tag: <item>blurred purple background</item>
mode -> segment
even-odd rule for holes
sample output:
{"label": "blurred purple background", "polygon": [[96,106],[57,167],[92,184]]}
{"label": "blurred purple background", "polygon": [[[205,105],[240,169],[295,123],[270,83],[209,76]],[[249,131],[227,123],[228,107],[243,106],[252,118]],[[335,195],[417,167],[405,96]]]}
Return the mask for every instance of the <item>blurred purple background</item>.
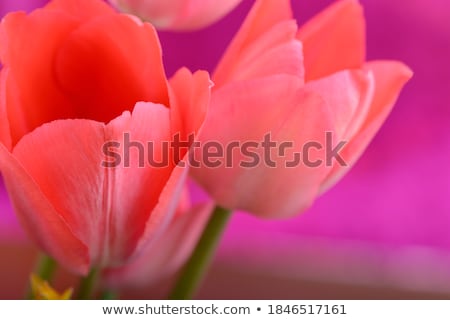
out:
{"label": "blurred purple background", "polygon": [[[317,200],[314,206],[300,217],[286,221],[262,221],[243,214],[237,214],[232,221],[219,251],[217,261],[232,268],[259,268],[261,272],[279,272],[289,277],[333,278],[344,281],[355,278],[362,283],[375,283],[384,282],[414,289],[450,292],[450,69],[448,62],[450,55],[450,8],[447,0],[361,0],[366,12],[368,37],[368,59],[400,59],[413,69],[415,76],[404,90],[392,114],[369,148],[351,172],[329,192]],[[200,69],[212,70],[251,6],[253,0],[245,0],[232,14],[208,29],[193,33],[160,33],[168,75],[184,64],[193,70]],[[3,188],[0,183],[0,238],[9,237],[17,233],[16,223]],[[327,0],[293,0],[296,16],[301,23],[333,1]],[[8,11],[22,9],[29,10],[46,2],[41,0],[0,0],[0,17]]]}

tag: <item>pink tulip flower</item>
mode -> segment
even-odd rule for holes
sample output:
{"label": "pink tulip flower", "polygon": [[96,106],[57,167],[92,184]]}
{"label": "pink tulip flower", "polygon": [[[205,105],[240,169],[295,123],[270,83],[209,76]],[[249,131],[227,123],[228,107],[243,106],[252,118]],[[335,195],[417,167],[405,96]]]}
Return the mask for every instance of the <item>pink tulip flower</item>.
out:
{"label": "pink tulip flower", "polygon": [[[308,208],[316,197],[327,190],[341,178],[357,160],[381,126],[390,112],[403,86],[413,74],[403,63],[392,61],[379,61],[365,62],[365,22],[362,9],[357,0],[341,0],[330,6],[299,29],[293,19],[289,0],[258,0],[221,60],[212,79],[215,84],[210,109],[200,139],[204,143],[217,140],[224,149],[237,142],[242,146],[231,150],[227,157],[228,165],[223,160],[221,165],[209,166],[204,162],[205,155],[197,151],[195,159],[202,159],[202,164],[193,170],[194,177],[221,206],[231,209],[242,209],[266,218],[279,218],[290,217]],[[343,142],[340,155],[344,163],[336,161],[327,164],[328,153]],[[303,162],[293,166],[291,160],[309,144],[313,143],[310,154],[301,153]],[[263,148],[261,143],[269,132],[272,141],[266,143],[277,143],[278,148]],[[273,163],[260,163],[248,166],[248,160],[269,157]],[[292,147],[282,150],[279,145],[288,141]],[[245,142],[253,143],[245,151],[242,147]],[[326,133],[332,133],[332,143]],[[241,166],[245,159],[247,166]],[[319,159],[322,165],[315,165]],[[252,159],[247,156],[252,151]]]}
{"label": "pink tulip flower", "polygon": [[183,30],[193,30],[205,27],[219,20],[239,4],[241,0],[146,0],[108,0],[115,6],[121,10],[128,13],[134,14],[140,17],[144,20],[151,22],[155,27],[159,29],[180,31]]}
{"label": "pink tulip flower", "polygon": [[[132,142],[154,142],[154,157],[160,157],[163,151],[161,141],[172,141],[174,134],[184,136],[196,134],[203,121],[209,101],[210,81],[207,72],[191,73],[183,68],[168,81],[164,72],[159,41],[153,27],[130,16],[117,13],[101,0],[55,0],[30,14],[13,13],[6,16],[0,26],[0,60],[3,66],[0,77],[0,169],[16,213],[27,232],[41,248],[69,270],[78,274],[85,274],[93,267],[103,268],[121,266],[158,238],[173,219],[187,173],[175,160],[160,168],[148,165],[138,166],[140,156],[138,150],[131,150],[128,155],[129,165],[105,166],[105,144],[112,141],[121,142],[127,132]],[[187,150],[183,150],[182,158],[187,156]],[[123,143],[118,149],[126,149]]]}

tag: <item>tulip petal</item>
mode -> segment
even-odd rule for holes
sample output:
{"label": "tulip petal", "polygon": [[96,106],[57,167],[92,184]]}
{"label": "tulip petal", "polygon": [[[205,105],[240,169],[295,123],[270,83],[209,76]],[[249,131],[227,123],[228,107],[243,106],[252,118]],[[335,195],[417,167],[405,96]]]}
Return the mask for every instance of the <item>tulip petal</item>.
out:
{"label": "tulip petal", "polygon": [[[266,218],[275,217],[279,218],[293,216],[308,207],[312,202],[322,181],[329,169],[322,165],[314,166],[306,163],[304,157],[295,163],[294,153],[303,151],[303,146],[312,141],[323,146],[325,142],[325,132],[334,130],[326,103],[315,93],[301,90],[302,82],[297,76],[274,76],[269,78],[230,84],[213,93],[210,111],[205,122],[205,126],[200,134],[203,150],[196,150],[196,160],[203,159],[201,168],[192,168],[193,175],[220,205],[232,209],[241,209],[249,211]],[[208,164],[205,160],[205,144],[211,141],[219,141],[226,160],[217,165]],[[271,141],[278,143],[270,152],[270,160],[262,144],[264,137],[271,134]],[[324,159],[324,148],[311,151],[307,160],[317,160]],[[244,144],[254,144],[247,149],[259,157],[259,162],[252,160],[242,152]],[[280,143],[292,143],[287,149],[281,150]],[[244,166],[243,162],[250,163]]]}
{"label": "tulip petal", "polygon": [[[105,227],[99,223],[103,212],[103,192],[105,176],[101,167],[102,155],[101,151],[104,140],[104,125],[93,121],[85,120],[60,120],[40,127],[23,138],[16,146],[13,153],[23,166],[26,171],[32,178],[58,214],[67,224],[75,236],[88,246],[90,259],[89,267],[93,260],[97,259],[96,255],[100,245],[96,237],[105,236]],[[35,207],[34,214],[42,214],[42,211]],[[49,235],[41,234],[41,238],[46,239]]]}
{"label": "tulip petal", "polygon": [[373,100],[371,101],[370,108],[367,112],[365,119],[359,130],[352,138],[342,151],[342,156],[347,160],[348,167],[337,166],[333,169],[324,181],[321,188],[321,192],[324,192],[336,183],[354,164],[362,154],[382,125],[391,111],[403,87],[412,76],[412,71],[402,63],[393,61],[374,61],[366,64],[364,68],[368,71],[373,73],[375,85],[373,96]]}
{"label": "tulip petal", "polygon": [[[74,30],[79,23],[101,15],[107,15],[115,13],[113,9],[102,1],[82,0],[52,0],[43,8],[35,10],[27,16],[24,12],[17,12],[9,13],[2,21],[2,25],[0,35],[0,59],[9,62],[9,59],[14,58],[14,52],[6,49],[11,46],[18,48],[25,43],[29,43],[30,46],[34,47],[38,45],[42,45],[42,42],[33,43],[32,38],[41,32],[35,28],[39,28],[48,29],[49,25],[55,24],[55,18],[59,16],[58,23],[58,28],[53,28],[51,32],[47,33],[47,37],[53,37],[58,38],[60,33],[63,33],[69,30]],[[32,34],[28,33],[31,30],[38,33]],[[25,42],[19,37],[26,37]],[[67,26],[73,27],[66,30]],[[17,32],[20,34],[11,34]],[[55,41],[51,40],[48,43]],[[31,24],[33,28],[30,28]]]}
{"label": "tulip petal", "polygon": [[99,15],[109,14],[114,13],[114,10],[103,1],[94,0],[52,0],[45,6],[46,10],[50,10],[61,11],[73,17],[76,17],[81,20],[87,20]]}
{"label": "tulip petal", "polygon": [[224,0],[220,1],[214,0],[189,0],[191,1],[181,0],[184,4],[183,10],[179,12],[177,18],[168,28],[175,30],[192,30],[207,26],[223,17],[237,6],[242,0]]}
{"label": "tulip petal", "polygon": [[[83,21],[102,15],[113,14],[114,10],[101,1],[83,0],[53,0],[43,9],[38,9],[27,15],[22,12],[9,13],[0,23],[0,61],[10,69],[8,77],[2,84],[2,99],[7,99],[7,110],[0,111],[7,117],[13,131],[8,138],[0,137],[6,145],[10,144],[15,145],[24,134],[49,121],[57,119],[74,118],[73,109],[58,87],[54,80],[54,73],[52,69],[54,55],[66,36],[76,28]],[[16,94],[20,89],[20,95]]]}
{"label": "tulip petal", "polygon": [[8,76],[2,85],[5,102],[6,114],[10,124],[12,145],[14,146],[22,136],[44,123],[59,118],[70,118],[72,110],[68,105],[67,99],[60,92],[54,80],[54,75],[51,68],[53,57],[51,53],[56,51],[68,33],[75,29],[77,25],[76,21],[65,16],[59,12],[38,10],[27,16],[25,13],[16,13],[8,14],[2,21],[0,28],[0,60],[8,71]]}
{"label": "tulip petal", "polygon": [[174,134],[181,133],[181,141],[186,141],[190,135],[196,135],[201,127],[206,115],[210,100],[210,93],[212,85],[209,75],[206,71],[198,71],[192,75],[188,69],[182,68],[170,79],[170,101],[171,123]]}
{"label": "tulip petal", "polygon": [[[201,71],[191,74],[186,68],[182,68],[174,75],[170,81],[170,98],[171,102],[170,117],[171,134],[170,139],[176,139],[175,136],[179,137],[180,145],[172,144],[171,151],[177,154],[173,156],[174,165],[177,165],[168,179],[159,197],[159,200],[146,224],[144,232],[135,251],[137,255],[159,234],[165,231],[160,222],[163,218],[167,222],[180,204],[177,200],[183,196],[183,190],[189,169],[187,165],[189,155],[189,151],[203,123],[209,103],[211,83],[207,72]],[[154,227],[159,225],[159,229]]]}
{"label": "tulip petal", "polygon": [[105,275],[106,280],[109,285],[116,287],[143,287],[148,286],[174,275],[186,261],[189,257],[198,241],[211,214],[213,203],[197,205],[185,211],[179,212],[170,223],[170,224],[158,238],[144,249],[136,259],[132,261],[122,268],[108,270]]}
{"label": "tulip petal", "polygon": [[161,49],[156,31],[150,24],[140,24],[126,15],[105,15],[89,21],[70,34],[60,46],[55,59],[55,74],[57,82],[61,90],[70,101],[73,109],[75,118],[85,118],[103,122],[108,122],[118,116],[128,108],[129,112],[138,101],[144,101],[169,105],[166,79],[162,61]]}
{"label": "tulip petal", "polygon": [[35,180],[29,174],[19,160],[15,157],[0,143],[0,167],[13,205],[22,225],[35,242],[39,244],[45,251],[60,262],[64,267],[73,272],[81,274],[86,274],[89,270],[89,254],[87,246],[75,235],[70,226],[51,203]]}
{"label": "tulip petal", "polygon": [[323,98],[328,105],[334,121],[335,127],[335,138],[341,140],[350,140],[356,132],[360,129],[366,118],[370,108],[370,104],[373,98],[374,84],[373,74],[367,70],[346,70],[334,74],[325,78],[308,82],[305,86],[306,89],[316,92]]}
{"label": "tulip petal", "polygon": [[314,17],[299,29],[297,38],[302,41],[303,45],[305,65],[305,73],[306,81],[318,79],[344,69],[361,68],[365,60],[365,22],[362,7],[357,0],[340,0],[329,7]]}
{"label": "tulip petal", "polygon": [[0,70],[0,123],[3,123],[0,127],[0,144],[3,144],[10,151],[12,147],[10,126],[7,113],[6,96],[7,93],[6,88],[7,79],[8,75],[7,76],[8,70],[4,68]]}
{"label": "tulip petal", "polygon": [[[136,104],[133,114],[125,113],[107,125],[89,120],[61,120],[42,126],[26,136],[19,142],[14,150],[14,154],[61,217],[67,222],[75,236],[88,246],[92,265],[119,265],[133,253],[145,231],[145,238],[150,238],[164,218],[170,219],[171,215],[164,216],[165,212],[159,212],[153,216],[152,212],[161,200],[160,195],[170,177],[179,175],[173,172],[173,164],[167,163],[159,168],[148,164],[146,157],[151,152],[152,159],[160,163],[164,157],[162,141],[169,141],[171,137],[169,111],[166,107],[149,103]],[[105,166],[112,154],[108,146],[109,153],[105,152],[105,143],[120,143],[113,151],[122,157],[120,163]],[[172,198],[163,202],[176,202],[177,197],[171,193]],[[148,142],[154,142],[153,146],[148,146]],[[136,146],[139,142],[143,150]],[[127,139],[124,134],[129,134]]]}
{"label": "tulip petal", "polygon": [[158,201],[150,217],[146,220],[144,231],[140,238],[133,255],[130,259],[138,255],[144,250],[146,246],[152,243],[164,232],[168,224],[171,220],[177,209],[179,199],[183,197],[183,191],[188,174],[189,168],[185,165],[179,165],[173,169],[171,174],[160,194]]}
{"label": "tulip petal", "polygon": [[[184,179],[183,175],[177,173],[175,165],[171,160],[168,148],[168,144],[172,138],[170,122],[170,110],[161,105],[157,105],[150,103],[138,103],[130,117],[126,114],[112,121],[107,127],[107,141],[121,141],[120,153],[124,155],[122,164],[108,173],[111,187],[111,217],[110,217],[112,232],[109,245],[113,248],[109,258],[109,265],[119,265],[135,251],[137,246],[151,238],[164,223],[164,219],[170,220],[172,215],[171,208],[178,201],[180,194],[176,189],[169,186]],[[129,133],[130,145],[127,152],[124,133]],[[129,153],[130,162],[128,166],[125,157]],[[144,146],[143,150],[138,150],[137,144]],[[163,209],[159,209],[162,201],[165,205]]]}
{"label": "tulip petal", "polygon": [[206,26],[218,20],[239,4],[242,0],[223,0],[219,1],[215,0],[166,0],[162,1],[158,0],[110,0],[110,2],[122,10],[129,13],[134,14],[150,22],[158,28],[172,30],[195,30]]}
{"label": "tulip petal", "polygon": [[213,76],[216,87],[220,87],[226,83],[238,80],[244,80],[278,74],[287,74],[296,75],[303,80],[303,72],[302,49],[301,44],[296,39],[297,26],[295,20],[292,20],[292,14],[289,0],[258,0],[254,5],[248,16],[222,58]]}
{"label": "tulip petal", "polygon": [[[113,10],[100,1],[83,0],[83,5],[75,0],[50,2],[49,8],[37,10],[28,15],[21,13],[10,14],[2,21],[0,29],[0,59],[8,70],[8,77],[5,82],[7,114],[11,130],[12,145],[16,144],[22,136],[43,124],[58,119],[80,118],[108,122],[140,101],[149,101],[168,105],[167,86],[162,61],[161,50],[155,29],[149,24],[143,24],[128,16],[115,14]],[[84,6],[92,8],[93,12],[87,13]]]}

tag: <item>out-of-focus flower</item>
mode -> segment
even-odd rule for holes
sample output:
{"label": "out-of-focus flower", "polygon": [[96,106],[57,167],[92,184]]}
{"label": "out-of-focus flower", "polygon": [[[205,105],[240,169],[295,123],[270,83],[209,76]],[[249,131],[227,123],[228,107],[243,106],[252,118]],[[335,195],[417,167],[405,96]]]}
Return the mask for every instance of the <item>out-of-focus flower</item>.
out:
{"label": "out-of-focus flower", "polygon": [[156,28],[168,30],[193,30],[205,27],[219,20],[239,4],[241,0],[146,0],[108,0],[114,5],[121,10],[128,13],[134,14],[152,23]]}
{"label": "out-of-focus flower", "polygon": [[[156,162],[163,156],[163,141],[170,142],[176,133],[183,137],[196,133],[203,121],[209,101],[210,82],[207,72],[198,72],[193,75],[185,69],[181,70],[168,82],[163,69],[159,40],[152,26],[127,15],[119,14],[100,0],[56,0],[28,15],[24,13],[12,13],[5,17],[0,26],[0,60],[2,64],[0,94],[0,169],[15,210],[25,229],[43,250],[72,272],[85,275],[92,267],[116,267],[122,265],[158,237],[173,217],[187,172],[175,159],[160,169],[145,162],[141,167],[139,147],[126,151],[125,133],[133,143],[146,144],[153,141],[152,155]],[[117,151],[128,158],[128,166],[125,159],[114,167],[102,166],[108,160],[104,148],[108,142],[118,142]],[[180,151],[182,158],[187,156],[187,148]]]}
{"label": "out-of-focus flower", "polygon": [[[229,162],[232,154],[232,164],[223,162],[218,166],[208,166],[204,163],[193,171],[194,176],[219,204],[230,209],[243,209],[262,217],[271,218],[289,217],[306,209],[318,195],[326,190],[342,177],[356,161],[379,129],[390,112],[402,87],[412,75],[411,71],[400,62],[388,61],[365,62],[365,22],[362,9],[357,0],[342,0],[329,7],[298,30],[292,14],[289,0],[258,0],[220,62],[213,77],[216,86],[213,92],[211,106],[200,141],[217,141],[227,150],[233,150],[226,155]],[[340,154],[346,165],[338,162],[326,163],[327,157],[342,142],[347,142]],[[240,147],[228,148],[236,141],[240,142]],[[283,150],[281,145],[286,142],[292,144]],[[270,141],[264,141],[267,134],[271,134]],[[195,158],[200,159],[203,155],[198,151]],[[249,161],[254,163],[259,158],[258,164],[248,165]],[[331,142],[326,132],[332,132]],[[276,144],[269,149],[267,143]],[[247,167],[241,166],[245,159]],[[268,156],[272,162],[267,164]],[[319,166],[317,160],[323,161]]]}

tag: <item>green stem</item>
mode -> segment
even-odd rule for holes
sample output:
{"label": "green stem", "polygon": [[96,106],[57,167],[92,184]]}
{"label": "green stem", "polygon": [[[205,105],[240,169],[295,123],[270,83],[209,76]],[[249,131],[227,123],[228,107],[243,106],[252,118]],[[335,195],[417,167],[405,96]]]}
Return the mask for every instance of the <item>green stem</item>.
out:
{"label": "green stem", "polygon": [[37,275],[43,280],[50,281],[53,277],[57,268],[57,264],[55,260],[54,260],[48,256],[44,255],[42,255],[39,259],[38,265],[36,271],[37,271]]}
{"label": "green stem", "polygon": [[[48,282],[52,280],[54,275],[57,268],[57,264],[55,260],[54,260],[48,256],[43,254],[41,254],[38,259],[38,261],[35,268],[34,274],[36,274],[39,278]],[[30,300],[34,299],[34,297],[31,288],[27,289],[26,299],[30,299]]]}
{"label": "green stem", "polygon": [[119,298],[118,294],[115,292],[110,290],[106,290],[101,293],[101,300],[118,300]]}
{"label": "green stem", "polygon": [[214,255],[216,249],[220,241],[221,236],[228,221],[231,215],[231,211],[217,206],[214,210],[210,219],[192,255],[184,267],[168,299],[180,300],[192,299],[198,288],[205,274]]}
{"label": "green stem", "polygon": [[95,290],[96,284],[98,280],[99,276],[99,271],[96,269],[92,269],[88,276],[84,278],[81,279],[78,291],[77,299],[80,300],[87,300],[92,299],[92,296]]}

